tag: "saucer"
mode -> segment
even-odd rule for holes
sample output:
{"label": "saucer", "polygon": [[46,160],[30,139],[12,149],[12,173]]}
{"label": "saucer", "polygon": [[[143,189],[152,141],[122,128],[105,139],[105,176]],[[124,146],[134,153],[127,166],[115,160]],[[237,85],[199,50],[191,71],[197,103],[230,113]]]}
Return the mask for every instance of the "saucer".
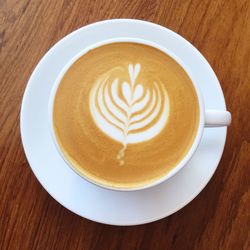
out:
{"label": "saucer", "polygon": [[202,55],[186,40],[171,30],[155,24],[143,21],[124,19],[115,19],[95,23],[81,28],[66,36],[56,44],[46,53],[37,66],[31,76],[25,91],[22,104],[20,121],[21,125],[21,135],[25,153],[33,172],[41,184],[52,197],[69,210],[85,218],[98,222],[113,225],[137,225],[155,221],[170,215],[182,208],[195,198],[202,190],[214,174],[222,155],[226,138],[227,127],[219,128],[206,128],[199,146],[195,154],[191,160],[183,169],[170,179],[163,183],[152,188],[139,191],[125,192],[107,190],[94,185],[84,180],[68,167],[57,151],[50,133],[48,119],[48,102],[52,87],[58,75],[67,62],[80,51],[90,45],[103,40],[119,37],[135,37],[154,42],[170,50],[184,62],[192,72],[193,76],[198,83],[203,95],[206,109],[215,109],[226,110],[224,97],[219,83],[211,67]]}

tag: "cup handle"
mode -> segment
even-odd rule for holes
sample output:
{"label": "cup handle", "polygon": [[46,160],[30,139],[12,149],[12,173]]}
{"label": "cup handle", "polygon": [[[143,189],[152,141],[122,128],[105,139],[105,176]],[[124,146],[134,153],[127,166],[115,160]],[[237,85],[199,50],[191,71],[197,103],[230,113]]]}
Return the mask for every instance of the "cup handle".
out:
{"label": "cup handle", "polygon": [[231,113],[227,111],[215,110],[206,110],[205,113],[205,127],[216,127],[229,126],[231,122]]}

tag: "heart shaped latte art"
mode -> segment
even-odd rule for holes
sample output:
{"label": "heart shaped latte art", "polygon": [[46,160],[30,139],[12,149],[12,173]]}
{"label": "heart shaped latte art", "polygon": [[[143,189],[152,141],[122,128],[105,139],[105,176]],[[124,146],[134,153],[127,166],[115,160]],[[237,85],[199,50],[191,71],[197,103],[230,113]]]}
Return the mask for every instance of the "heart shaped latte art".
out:
{"label": "heart shaped latte art", "polygon": [[119,77],[111,80],[110,71],[100,77],[91,90],[89,98],[91,113],[96,125],[103,132],[108,136],[122,144],[122,148],[117,157],[121,166],[124,164],[124,155],[128,144],[138,143],[146,141],[151,139],[158,135],[165,126],[167,122],[169,114],[169,101],[167,91],[160,80],[149,83],[145,83],[136,81],[141,70],[141,66],[139,63],[134,65],[129,64],[127,69],[128,71],[129,81],[123,81],[119,80]]}

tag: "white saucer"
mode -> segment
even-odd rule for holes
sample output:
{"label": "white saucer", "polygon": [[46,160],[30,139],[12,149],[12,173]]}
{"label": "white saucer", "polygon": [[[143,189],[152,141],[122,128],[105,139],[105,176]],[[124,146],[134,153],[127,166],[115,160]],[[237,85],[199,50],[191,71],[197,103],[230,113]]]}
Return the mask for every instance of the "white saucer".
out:
{"label": "white saucer", "polygon": [[183,207],[196,197],[206,185],[215,171],[221,158],[226,138],[226,128],[205,129],[204,135],[196,153],[187,166],[182,169],[179,173],[164,183],[155,187],[141,191],[127,192],[119,192],[102,189],[84,180],[69,168],[58,153],[52,140],[48,123],[48,102],[51,89],[56,78],[63,67],[72,57],[89,45],[100,41],[116,37],[135,37],[155,42],[174,52],[193,72],[194,77],[200,82],[200,87],[203,94],[206,108],[225,110],[225,101],[220,85],[212,69],[202,55],[187,41],[175,33],[161,26],[142,21],[122,19],[118,20],[109,20],[88,25],[70,34],[60,41],[49,50],[36,67],[28,83],[23,99],[21,114],[21,132],[23,145],[27,158],[36,177],[51,196],[65,207],[79,215],[94,221],[114,225],[136,225],[154,221],[170,215]]}

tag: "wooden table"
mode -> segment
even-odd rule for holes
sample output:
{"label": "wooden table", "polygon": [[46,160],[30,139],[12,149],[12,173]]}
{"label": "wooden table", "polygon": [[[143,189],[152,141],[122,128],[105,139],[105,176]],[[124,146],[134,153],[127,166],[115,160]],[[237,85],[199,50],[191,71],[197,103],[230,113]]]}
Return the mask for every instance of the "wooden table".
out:
{"label": "wooden table", "polygon": [[[0,249],[94,249],[98,250],[109,249],[220,249],[250,249],[250,140],[250,0],[194,0],[182,1],[160,0],[122,0],[101,0],[67,1],[9,0],[0,2],[0,148]],[[26,84],[33,69],[47,50],[65,35],[86,24],[109,18],[134,18],[152,21],[167,27],[182,35],[198,48],[212,65],[222,85],[228,108],[232,113],[233,121],[229,129],[225,150],[220,164],[213,178],[200,195],[184,208],[171,216],[156,222],[145,225],[130,227],[118,227],[99,224],[82,218],[70,212],[55,201],[40,185],[31,170],[25,157],[20,138],[19,117],[21,100]]]}

